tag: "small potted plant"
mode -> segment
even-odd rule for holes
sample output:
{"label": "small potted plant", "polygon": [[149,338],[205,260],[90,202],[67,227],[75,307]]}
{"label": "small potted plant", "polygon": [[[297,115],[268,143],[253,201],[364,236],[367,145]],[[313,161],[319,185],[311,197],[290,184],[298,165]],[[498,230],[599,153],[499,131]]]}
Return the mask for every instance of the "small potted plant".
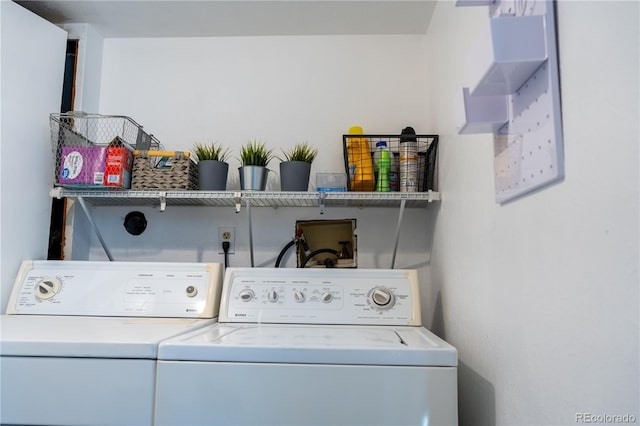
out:
{"label": "small potted plant", "polygon": [[228,170],[228,164],[226,160],[229,151],[216,143],[204,144],[196,143],[193,149],[194,153],[198,159],[198,181],[200,190],[211,190],[215,191],[220,190],[226,190]]}
{"label": "small potted plant", "polygon": [[308,141],[296,143],[290,150],[282,150],[285,159],[280,158],[280,169],[281,191],[307,191],[308,189],[311,165],[318,153],[317,149],[310,146]]}
{"label": "small potted plant", "polygon": [[265,144],[254,140],[248,142],[241,147],[240,154],[241,167],[239,167],[240,183],[242,190],[260,190],[264,191],[266,188],[268,172],[267,165],[272,160],[273,156],[272,150],[267,148]]}

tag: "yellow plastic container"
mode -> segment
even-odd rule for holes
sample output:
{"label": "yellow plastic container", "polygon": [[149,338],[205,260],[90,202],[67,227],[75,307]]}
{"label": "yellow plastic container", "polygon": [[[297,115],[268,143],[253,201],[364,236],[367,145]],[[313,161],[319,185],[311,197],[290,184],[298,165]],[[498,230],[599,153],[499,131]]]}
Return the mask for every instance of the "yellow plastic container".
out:
{"label": "yellow plastic container", "polygon": [[[349,166],[350,186],[350,191],[374,191],[375,183],[374,170],[369,142],[366,138],[360,137],[349,137],[347,140],[347,150]],[[349,135],[362,135],[363,131],[362,127],[354,126],[349,129]]]}

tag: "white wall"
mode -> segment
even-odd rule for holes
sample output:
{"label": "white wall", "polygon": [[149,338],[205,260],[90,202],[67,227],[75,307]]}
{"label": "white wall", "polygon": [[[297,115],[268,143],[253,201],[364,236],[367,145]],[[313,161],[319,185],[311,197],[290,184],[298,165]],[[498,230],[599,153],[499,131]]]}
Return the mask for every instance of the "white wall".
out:
{"label": "white wall", "polygon": [[476,35],[486,34],[487,8],[455,8],[452,2],[439,2],[427,35],[427,57],[439,59],[429,76],[429,95],[434,102],[431,118],[441,136],[440,187],[442,194],[432,250],[430,290],[433,313],[430,326],[459,349],[459,379],[460,421],[463,425],[493,424],[512,425],[576,425],[576,413],[619,415],[632,414],[640,422],[639,401],[638,303],[639,213],[638,167],[639,113],[639,2],[585,2],[559,1],[557,14],[563,110],[566,176],[563,182],[503,206],[494,203],[492,136],[457,136],[453,98],[459,95],[467,74],[463,68]]}
{"label": "white wall", "polygon": [[[308,36],[304,37],[255,37],[144,39],[105,39],[100,104],[100,113],[129,115],[157,137],[170,150],[190,149],[195,142],[218,141],[231,149],[229,189],[238,188],[237,158],[240,145],[255,137],[265,142],[278,153],[298,141],[307,140],[321,150],[313,165],[311,183],[315,186],[315,172],[344,172],[341,136],[353,125],[361,125],[369,133],[399,133],[407,124],[424,133],[430,132],[433,125],[425,120],[428,104],[425,80],[429,62],[418,53],[425,50],[425,36]],[[218,253],[217,226],[237,226],[237,253],[231,256],[231,265],[246,266],[250,264],[246,209],[236,215],[231,208],[170,208],[163,214],[152,208],[135,208],[144,212],[149,222],[148,231],[138,238],[125,233],[122,221],[127,212],[135,209],[119,207],[95,209],[96,219],[116,259],[223,261]],[[356,218],[358,222],[359,259],[361,267],[389,267],[398,210],[330,209],[322,216],[317,209],[287,209],[253,208],[255,260],[256,266],[272,266],[280,249],[292,238],[296,219]],[[425,225],[425,209],[406,211],[396,266],[420,268],[426,278],[429,230]],[[94,238],[90,258],[106,258]],[[272,173],[268,189],[280,190],[277,173]],[[277,172],[278,160],[269,165]],[[295,265],[294,258],[287,265]]]}
{"label": "white wall", "polygon": [[[369,133],[399,133],[406,125],[413,125],[417,131],[427,133],[434,125],[424,120],[428,102],[425,82],[428,60],[417,53],[424,51],[425,36],[303,36],[299,37],[242,37],[147,39],[106,39],[104,45],[103,72],[100,107],[101,113],[130,115],[152,133],[169,149],[190,149],[195,142],[217,141],[231,148],[234,157],[238,156],[239,146],[254,138],[261,140],[280,153],[279,147],[287,148],[297,141],[306,140],[322,149],[312,171],[343,172],[341,135],[354,125],[361,125]],[[240,164],[233,158],[229,168],[234,173],[232,187],[238,188],[236,167]],[[272,189],[279,189],[278,180],[272,180]],[[277,169],[277,161],[271,165]]]}
{"label": "white wall", "polygon": [[49,125],[49,114],[60,109],[64,67],[66,32],[47,22],[11,1],[0,1],[1,23],[1,150],[1,211],[0,215],[1,251],[1,284],[0,305],[5,312],[6,303],[21,261],[27,259],[45,259],[47,255],[51,202],[48,192],[53,183],[53,167]]}

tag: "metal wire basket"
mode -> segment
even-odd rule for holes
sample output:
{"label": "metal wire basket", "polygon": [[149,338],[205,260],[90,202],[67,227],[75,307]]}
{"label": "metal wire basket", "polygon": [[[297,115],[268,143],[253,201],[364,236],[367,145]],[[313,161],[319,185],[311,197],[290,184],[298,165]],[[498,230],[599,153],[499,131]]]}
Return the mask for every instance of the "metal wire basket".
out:
{"label": "metal wire basket", "polygon": [[[402,152],[402,141],[409,139],[415,143],[415,154],[417,158],[412,171],[415,176],[415,192],[426,192],[430,190],[437,190],[437,151],[439,136],[422,134],[414,135],[382,134],[344,134],[343,139],[343,148],[345,168],[348,181],[348,187],[350,191],[373,191],[375,186],[376,174],[373,158],[377,143],[384,141],[388,149],[392,153],[391,170],[397,174],[395,183],[392,178],[391,191],[401,191],[400,176],[403,165],[400,160]],[[354,150],[354,141],[361,145],[360,150]]]}
{"label": "metal wire basket", "polygon": [[160,143],[154,136],[145,132],[141,126],[129,117],[92,114],[82,112],[50,113],[50,126],[55,175],[54,180],[55,185],[74,188],[89,187],[93,189],[106,188],[127,189],[131,187],[131,179],[134,149],[160,149]]}

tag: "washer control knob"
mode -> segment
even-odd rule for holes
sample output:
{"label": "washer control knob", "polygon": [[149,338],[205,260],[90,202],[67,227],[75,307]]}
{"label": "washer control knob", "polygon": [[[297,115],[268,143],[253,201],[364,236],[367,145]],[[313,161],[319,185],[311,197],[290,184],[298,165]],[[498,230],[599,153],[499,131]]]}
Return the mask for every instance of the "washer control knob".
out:
{"label": "washer control knob", "polygon": [[35,289],[35,297],[40,300],[47,300],[53,297],[59,292],[61,285],[60,281],[56,278],[45,278],[37,283]]}
{"label": "washer control knob", "polygon": [[243,302],[248,302],[254,299],[255,295],[255,293],[250,289],[244,289],[240,291],[239,296],[240,300]]}
{"label": "washer control knob", "polygon": [[278,301],[279,297],[279,295],[277,291],[275,290],[269,290],[267,294],[267,297],[268,301],[273,303]]}
{"label": "washer control knob", "polygon": [[386,308],[390,308],[395,302],[393,293],[388,288],[382,287],[375,287],[370,293],[370,299],[376,306]]}
{"label": "washer control knob", "polygon": [[194,286],[188,286],[185,290],[187,296],[190,297],[194,297],[197,295],[198,291],[196,287]]}
{"label": "washer control knob", "polygon": [[295,290],[293,293],[294,300],[298,303],[301,303],[305,301],[305,295],[302,291],[298,290]]}
{"label": "washer control knob", "polygon": [[333,295],[328,291],[321,294],[320,298],[323,303],[330,303],[333,299]]}

